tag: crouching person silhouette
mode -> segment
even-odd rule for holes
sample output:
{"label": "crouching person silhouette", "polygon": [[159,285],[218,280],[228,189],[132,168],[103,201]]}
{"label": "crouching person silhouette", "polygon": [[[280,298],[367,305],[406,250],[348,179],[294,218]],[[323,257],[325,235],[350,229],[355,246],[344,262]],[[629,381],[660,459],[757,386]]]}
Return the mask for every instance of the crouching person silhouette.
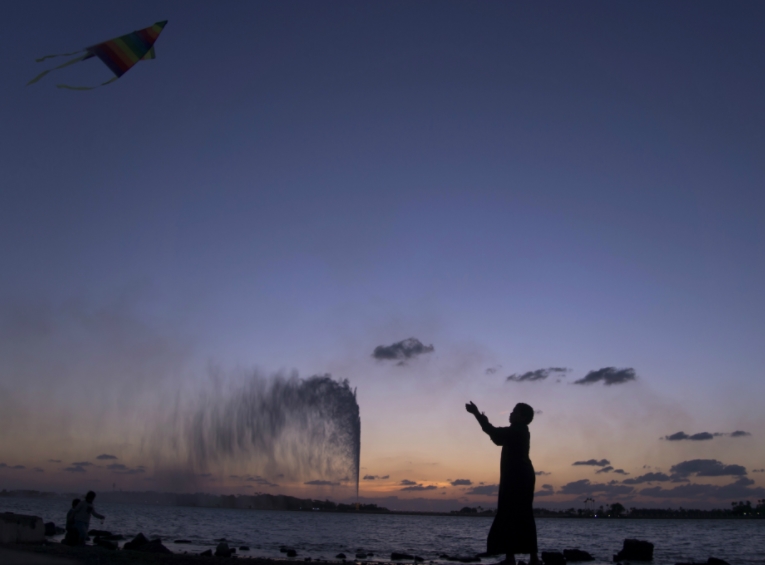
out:
{"label": "crouching person silhouette", "polygon": [[502,447],[500,467],[500,478],[497,513],[489,533],[487,543],[487,553],[491,555],[506,554],[506,565],[515,565],[515,554],[530,554],[530,565],[537,565],[539,561],[538,557],[537,534],[532,505],[535,485],[535,472],[529,456],[530,436],[528,426],[533,419],[534,412],[530,405],[518,403],[510,415],[510,427],[494,427],[474,403],[470,402],[466,406],[466,410],[475,416],[482,429],[495,444]]}

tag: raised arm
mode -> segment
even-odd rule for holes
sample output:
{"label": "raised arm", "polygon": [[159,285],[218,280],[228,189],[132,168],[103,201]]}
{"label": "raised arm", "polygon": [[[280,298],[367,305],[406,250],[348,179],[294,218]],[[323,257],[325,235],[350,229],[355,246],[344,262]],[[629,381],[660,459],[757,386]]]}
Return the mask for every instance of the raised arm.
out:
{"label": "raised arm", "polygon": [[491,439],[498,446],[504,445],[504,436],[503,429],[494,427],[489,421],[487,416],[479,411],[476,405],[472,401],[465,405],[467,411],[475,416],[482,429]]}

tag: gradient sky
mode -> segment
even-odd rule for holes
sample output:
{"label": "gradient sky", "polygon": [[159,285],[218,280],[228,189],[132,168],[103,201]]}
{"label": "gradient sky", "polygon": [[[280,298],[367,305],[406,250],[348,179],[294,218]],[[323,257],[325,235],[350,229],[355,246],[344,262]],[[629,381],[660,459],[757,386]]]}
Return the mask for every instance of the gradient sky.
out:
{"label": "gradient sky", "polygon": [[[634,505],[728,505],[731,500],[765,498],[765,378],[765,157],[765,6],[761,2],[519,3],[491,2],[149,2],[28,2],[3,4],[0,117],[0,488],[168,488],[146,445],[177,390],[191,395],[210,386],[211,374],[234,386],[249,373],[331,374],[357,388],[362,420],[362,474],[388,478],[362,481],[362,498],[434,499],[431,506],[493,505],[500,455],[463,407],[471,399],[498,425],[518,400],[541,410],[531,427],[533,463],[540,474],[538,504],[580,505],[584,496]],[[114,84],[88,93],[57,90],[55,83],[96,84],[111,76],[98,60],[87,61],[23,86],[45,66],[34,58],[81,48],[165,19],[170,21],[156,44],[157,60],[141,63]],[[371,358],[373,349],[413,336],[436,349],[400,365]],[[636,380],[613,386],[570,384],[604,367],[634,368]],[[228,465],[199,480],[198,491],[246,493]],[[344,499],[351,490],[285,481],[267,491]],[[508,382],[506,376],[561,366],[571,371],[532,382]],[[661,472],[672,479],[625,488],[623,480]],[[660,440],[678,432],[722,434],[707,440]],[[100,454],[112,455],[135,474],[114,474]],[[622,474],[572,462],[605,459]],[[439,488],[402,492],[402,480]],[[235,472],[258,474],[257,461],[236,466]]]}

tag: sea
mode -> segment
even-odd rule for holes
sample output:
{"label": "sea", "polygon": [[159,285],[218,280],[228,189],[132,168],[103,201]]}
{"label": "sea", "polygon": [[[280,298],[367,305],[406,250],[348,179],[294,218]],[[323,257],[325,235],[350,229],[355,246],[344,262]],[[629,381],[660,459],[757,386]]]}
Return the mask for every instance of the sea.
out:
{"label": "sea", "polygon": [[[333,560],[342,552],[352,561],[359,552],[374,554],[363,560],[369,563],[389,562],[392,551],[421,556],[425,561],[440,564],[448,562],[441,556],[472,556],[485,551],[485,541],[493,518],[487,517],[338,513],[312,511],[271,511],[107,503],[99,504],[96,498],[95,508],[107,518],[102,522],[93,518],[91,527],[124,535],[127,541],[140,532],[150,538],[159,537],[168,548],[177,553],[196,553],[215,548],[218,539],[225,538],[231,547],[248,546],[250,551],[237,550],[238,555],[287,559],[281,548],[288,547],[297,551],[296,562],[304,562],[305,558]],[[765,520],[761,519],[587,519],[537,518],[539,551],[559,551],[572,548],[584,549],[596,558],[595,565],[610,563],[626,538],[646,540],[654,544],[654,565],[673,565],[680,562],[706,562],[709,557],[721,558],[731,564],[765,564]],[[34,515],[63,526],[69,503],[64,498],[0,498],[0,511]],[[483,558],[481,563],[494,564],[501,558]],[[190,540],[192,544],[175,544],[178,539]]]}

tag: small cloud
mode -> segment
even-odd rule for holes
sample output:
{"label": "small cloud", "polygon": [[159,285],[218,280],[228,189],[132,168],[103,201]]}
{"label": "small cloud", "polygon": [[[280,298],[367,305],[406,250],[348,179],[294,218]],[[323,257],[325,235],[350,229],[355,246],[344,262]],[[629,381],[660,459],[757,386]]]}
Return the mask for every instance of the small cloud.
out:
{"label": "small cloud", "polygon": [[471,480],[467,479],[457,479],[449,483],[453,486],[470,486],[473,484]]}
{"label": "small cloud", "polygon": [[596,474],[605,473],[607,473],[613,471],[614,469],[612,466],[608,465],[596,471]]}
{"label": "small cloud", "polygon": [[402,491],[423,491],[434,490],[438,488],[438,487],[434,485],[430,485],[424,486],[421,484],[417,484],[412,486],[408,486],[400,489]]}
{"label": "small cloud", "polygon": [[278,487],[279,485],[270,481],[267,479],[258,475],[256,476],[248,476],[245,480],[248,482],[253,482],[256,484],[268,487]]}
{"label": "small cloud", "polygon": [[640,491],[640,495],[658,498],[672,498],[706,500],[713,498],[727,501],[761,497],[765,497],[765,488],[752,486],[754,482],[746,477],[740,477],[733,482],[727,485],[694,484],[690,483],[678,486],[671,489],[663,489],[659,486],[644,489]]}
{"label": "small cloud", "polygon": [[731,437],[743,437],[750,436],[753,435],[749,432],[744,431],[740,430],[738,430],[731,433]]}
{"label": "small cloud", "polygon": [[48,462],[51,463],[62,463],[62,461],[57,459],[49,459]]}
{"label": "small cloud", "polygon": [[491,367],[490,367],[485,370],[485,374],[488,375],[492,375],[498,372],[498,371],[501,367],[501,365],[497,365],[499,366]]}
{"label": "small cloud", "polygon": [[74,462],[73,461],[72,466],[77,466],[81,467],[92,466],[93,464],[87,461],[83,461],[81,462]]}
{"label": "small cloud", "polygon": [[540,469],[540,471],[536,471],[535,474],[537,476],[546,476],[552,474],[549,472],[541,471]]}
{"label": "small cloud", "polygon": [[572,384],[587,385],[602,382],[607,386],[621,384],[636,380],[636,374],[633,368],[618,369],[614,367],[607,367],[595,371],[591,371],[584,377],[576,381]]}
{"label": "small cloud", "polygon": [[98,456],[97,455],[96,459],[101,460],[115,460],[119,458],[115,456],[108,454],[102,454]]}
{"label": "small cloud", "polygon": [[76,466],[66,467],[64,471],[72,473],[86,473],[86,471],[82,466],[78,466],[74,465]]}
{"label": "small cloud", "polygon": [[381,480],[386,480],[390,478],[390,476],[389,475],[385,475],[380,477]]}
{"label": "small cloud", "polygon": [[427,346],[415,338],[410,338],[394,343],[388,346],[381,345],[376,347],[372,353],[372,357],[378,360],[397,360],[401,361],[408,360],[423,354],[429,353],[434,351],[434,345]]}
{"label": "small cloud", "polygon": [[760,473],[765,472],[765,469],[754,469],[753,472],[758,473]]}
{"label": "small cloud", "polygon": [[574,466],[595,466],[604,467],[610,465],[610,461],[606,459],[597,460],[593,459],[583,461],[577,461],[571,464]]}
{"label": "small cloud", "polygon": [[506,381],[517,382],[532,382],[546,379],[552,374],[564,374],[571,370],[567,368],[557,367],[549,367],[526,372],[521,374],[516,373],[511,375],[506,378]]}
{"label": "small cloud", "polygon": [[237,475],[229,475],[229,478],[234,479],[238,479],[241,478]]}
{"label": "small cloud", "polygon": [[378,477],[375,475],[366,475],[361,479],[364,480],[369,480],[367,481],[376,480]]}
{"label": "small cloud", "polygon": [[340,482],[335,482],[324,480],[313,480],[304,483],[305,485],[318,486],[340,486]]}
{"label": "small cloud", "polygon": [[681,440],[700,441],[711,440],[716,436],[723,435],[716,433],[702,432],[691,435],[686,434],[682,430],[673,434],[665,436],[663,439],[669,441],[683,441]]}
{"label": "small cloud", "polygon": [[408,480],[409,479],[405,479],[400,482],[400,485],[405,486],[409,486],[418,484],[414,481]]}
{"label": "small cloud", "polygon": [[121,464],[111,464],[106,466],[107,469],[113,471],[127,471],[128,469],[127,465]]}
{"label": "small cloud", "polygon": [[44,469],[43,469],[39,467],[35,467],[34,469],[33,467],[33,471],[40,473],[44,472]]}
{"label": "small cloud", "polygon": [[486,496],[497,495],[499,486],[495,484],[493,485],[484,485],[478,486],[472,488],[465,493],[471,495],[484,495]]}
{"label": "small cloud", "polygon": [[549,496],[555,494],[554,491],[553,486],[549,484],[543,484],[541,490],[534,493],[534,496],[538,497],[541,496]]}
{"label": "small cloud", "polygon": [[613,496],[630,494],[634,491],[634,487],[616,484],[615,482],[605,483],[591,483],[588,478],[568,483],[559,489],[558,494],[571,495],[589,495],[600,494],[608,496]]}
{"label": "small cloud", "polygon": [[745,467],[738,465],[726,465],[717,460],[709,459],[696,459],[682,462],[671,467],[670,472],[681,478],[692,475],[709,477],[714,476],[742,476],[747,474]]}
{"label": "small cloud", "polygon": [[670,477],[664,473],[656,472],[650,472],[643,475],[633,478],[629,479],[625,479],[622,483],[632,485],[646,483],[659,482],[663,482],[670,481]]}
{"label": "small cloud", "polygon": [[613,473],[618,474],[625,475],[629,475],[629,473],[622,469],[615,469],[614,468]]}

